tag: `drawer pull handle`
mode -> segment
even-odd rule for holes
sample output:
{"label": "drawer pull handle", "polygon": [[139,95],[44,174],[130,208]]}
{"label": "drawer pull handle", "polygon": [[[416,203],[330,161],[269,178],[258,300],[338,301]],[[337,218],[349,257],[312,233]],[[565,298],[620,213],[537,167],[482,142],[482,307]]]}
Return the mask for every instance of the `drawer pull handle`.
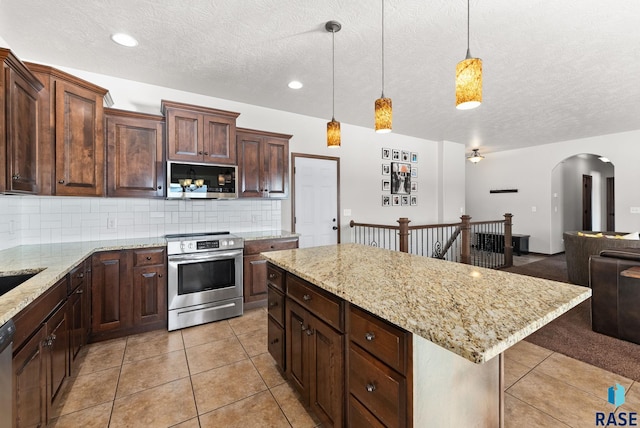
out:
{"label": "drawer pull handle", "polygon": [[151,260],[151,256],[146,256],[146,260],[150,261]]}
{"label": "drawer pull handle", "polygon": [[278,306],[278,304],[275,300],[273,303],[272,301],[269,305],[269,307],[274,307]]}
{"label": "drawer pull handle", "polygon": [[161,278],[163,277],[163,274],[158,274],[158,277]]}
{"label": "drawer pull handle", "polygon": [[365,339],[368,341],[373,341],[375,338],[375,334],[372,332],[367,332],[365,335]]}
{"label": "drawer pull handle", "polygon": [[373,392],[377,389],[376,388],[375,384],[371,383],[370,383],[365,386],[367,392]]}
{"label": "drawer pull handle", "polygon": [[268,278],[271,280],[275,279],[278,276],[274,273],[269,273]]}
{"label": "drawer pull handle", "polygon": [[76,276],[81,279],[84,278],[84,273],[80,273]]}
{"label": "drawer pull handle", "polygon": [[307,329],[305,333],[306,333],[307,336],[309,336],[313,335],[314,331],[314,330],[310,328],[308,329]]}
{"label": "drawer pull handle", "polygon": [[312,299],[311,295],[307,294],[304,294],[303,296],[303,300],[306,301],[310,301]]}
{"label": "drawer pull handle", "polygon": [[75,294],[83,294],[83,290],[82,288],[78,288],[80,289],[76,290]]}
{"label": "drawer pull handle", "polygon": [[302,322],[300,323],[301,331],[305,331],[307,328],[307,326],[306,328]]}
{"label": "drawer pull handle", "polygon": [[278,340],[280,339],[276,338],[274,339],[269,343],[272,345],[274,345],[278,343],[280,341]]}

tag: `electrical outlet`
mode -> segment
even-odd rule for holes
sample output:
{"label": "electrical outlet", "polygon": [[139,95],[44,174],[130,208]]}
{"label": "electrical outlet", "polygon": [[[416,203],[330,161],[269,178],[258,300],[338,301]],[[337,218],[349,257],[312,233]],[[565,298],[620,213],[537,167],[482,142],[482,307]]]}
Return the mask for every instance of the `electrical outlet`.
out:
{"label": "electrical outlet", "polygon": [[347,217],[352,215],[351,209],[345,209],[343,210],[343,214],[346,218]]}
{"label": "electrical outlet", "polygon": [[107,229],[115,229],[117,226],[117,219],[115,218],[108,218],[107,221]]}
{"label": "electrical outlet", "polygon": [[537,208],[536,206],[532,206],[531,209],[532,212],[537,212]]}
{"label": "electrical outlet", "polygon": [[630,207],[630,213],[635,214],[640,214],[640,207]]}

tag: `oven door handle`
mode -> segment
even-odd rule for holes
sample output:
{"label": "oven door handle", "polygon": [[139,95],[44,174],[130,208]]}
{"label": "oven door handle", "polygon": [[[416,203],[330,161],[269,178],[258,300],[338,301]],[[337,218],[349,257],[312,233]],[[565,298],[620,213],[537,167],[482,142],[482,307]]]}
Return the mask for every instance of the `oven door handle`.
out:
{"label": "oven door handle", "polygon": [[242,250],[233,250],[235,251],[219,252],[202,254],[204,253],[194,253],[178,255],[174,255],[168,256],[168,262],[190,262],[213,261],[230,258],[233,257],[242,256]]}

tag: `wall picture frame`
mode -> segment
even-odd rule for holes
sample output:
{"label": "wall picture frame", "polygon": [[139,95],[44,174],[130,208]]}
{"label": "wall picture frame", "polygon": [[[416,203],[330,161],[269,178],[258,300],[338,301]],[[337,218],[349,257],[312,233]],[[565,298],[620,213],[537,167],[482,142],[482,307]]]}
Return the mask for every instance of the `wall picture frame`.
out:
{"label": "wall picture frame", "polygon": [[411,156],[409,151],[404,151],[404,149],[401,153],[401,158],[402,162],[410,162]]}
{"label": "wall picture frame", "polygon": [[412,178],[417,178],[418,176],[418,169],[416,167],[412,167],[411,170],[411,174],[410,174]]}
{"label": "wall picture frame", "polygon": [[411,152],[411,163],[417,163],[418,161],[418,153],[416,152]]}
{"label": "wall picture frame", "polygon": [[396,149],[393,149],[392,152],[392,160],[398,160],[398,162],[401,158],[401,151]]}
{"label": "wall picture frame", "polygon": [[383,179],[382,182],[382,190],[387,192],[390,191],[391,187],[391,183],[390,179]]}
{"label": "wall picture frame", "polygon": [[411,166],[409,163],[395,162],[391,162],[391,194],[410,194],[411,188]]}
{"label": "wall picture frame", "polygon": [[410,205],[413,206],[417,206],[418,204],[417,200],[417,196],[413,195],[411,195],[410,198]]}
{"label": "wall picture frame", "polygon": [[412,180],[411,183],[411,193],[417,192],[418,190],[418,182],[414,180]]}
{"label": "wall picture frame", "polygon": [[400,204],[400,196],[398,195],[391,195],[392,201],[392,205],[395,206],[399,206]]}
{"label": "wall picture frame", "polygon": [[390,160],[391,158],[391,149],[389,148],[382,148],[382,159],[385,160]]}
{"label": "wall picture frame", "polygon": [[389,195],[382,195],[382,206],[385,207],[391,206],[391,196]]}
{"label": "wall picture frame", "polygon": [[408,195],[401,195],[401,205],[405,206],[409,206],[410,204],[410,196]]}
{"label": "wall picture frame", "polygon": [[382,164],[382,175],[390,175],[391,167],[391,165],[389,164]]}

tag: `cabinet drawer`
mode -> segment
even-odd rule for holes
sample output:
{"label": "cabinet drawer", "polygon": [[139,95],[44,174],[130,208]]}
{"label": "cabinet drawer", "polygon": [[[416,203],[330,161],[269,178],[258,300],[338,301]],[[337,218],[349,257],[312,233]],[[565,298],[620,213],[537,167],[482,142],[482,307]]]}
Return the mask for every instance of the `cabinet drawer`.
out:
{"label": "cabinet drawer", "polygon": [[80,265],[72,269],[69,273],[69,277],[68,292],[69,294],[84,282],[85,276],[85,262],[82,262]]}
{"label": "cabinet drawer", "polygon": [[268,313],[276,322],[282,326],[284,326],[284,305],[285,301],[284,298],[284,294],[272,287],[270,285],[268,288]]}
{"label": "cabinet drawer", "polygon": [[407,347],[410,340],[410,333],[390,324],[371,315],[356,307],[351,305],[349,325],[350,340],[356,343],[382,361],[401,373],[406,375],[407,363]]}
{"label": "cabinet drawer", "polygon": [[139,266],[156,265],[165,263],[165,252],[164,248],[154,248],[156,249],[142,250],[138,250],[134,251],[134,266],[138,267]]}
{"label": "cabinet drawer", "polygon": [[268,264],[267,271],[267,283],[273,287],[282,291],[283,292],[285,291],[284,286],[284,271],[281,270],[270,264]]}
{"label": "cabinet drawer", "polygon": [[349,397],[349,409],[348,426],[353,427],[385,428],[385,426],[370,412],[351,394]]}
{"label": "cabinet drawer", "polygon": [[342,301],[336,297],[324,292],[316,287],[292,275],[287,275],[287,295],[294,299],[304,308],[325,321],[339,331],[344,331],[343,325],[342,308]]}
{"label": "cabinet drawer", "polygon": [[293,249],[298,247],[298,238],[277,239],[249,240],[244,242],[244,255],[253,254],[257,254],[263,252],[282,250],[289,249]]}
{"label": "cabinet drawer", "polygon": [[268,351],[274,359],[279,369],[284,373],[285,367],[285,333],[283,328],[276,323],[272,317],[268,317]]}
{"label": "cabinet drawer", "polygon": [[350,393],[355,397],[387,427],[396,427],[405,426],[406,420],[405,412],[406,400],[406,382],[405,378],[378,361],[356,345],[351,344],[349,354],[349,385]]}

